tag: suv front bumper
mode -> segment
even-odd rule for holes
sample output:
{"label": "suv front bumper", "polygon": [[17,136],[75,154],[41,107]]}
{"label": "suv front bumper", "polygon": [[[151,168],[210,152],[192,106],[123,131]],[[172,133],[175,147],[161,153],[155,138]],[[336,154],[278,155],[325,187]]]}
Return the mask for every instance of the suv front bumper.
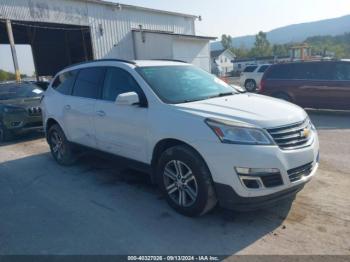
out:
{"label": "suv front bumper", "polygon": [[[303,188],[305,184],[314,176],[318,168],[319,148],[317,133],[314,133],[313,142],[306,147],[293,150],[283,150],[276,146],[259,146],[249,145],[227,144],[200,141],[192,145],[198,149],[206,162],[211,173],[215,186],[218,199],[220,205],[226,208],[238,210],[249,210],[270,205],[280,200],[293,196]],[[236,167],[259,168],[271,168],[278,169],[280,172],[282,183],[277,186],[267,187],[252,189],[243,184],[239,176],[235,170]],[[303,175],[296,181],[292,180],[290,176],[290,171],[309,163],[312,165],[312,169],[307,175]]]}

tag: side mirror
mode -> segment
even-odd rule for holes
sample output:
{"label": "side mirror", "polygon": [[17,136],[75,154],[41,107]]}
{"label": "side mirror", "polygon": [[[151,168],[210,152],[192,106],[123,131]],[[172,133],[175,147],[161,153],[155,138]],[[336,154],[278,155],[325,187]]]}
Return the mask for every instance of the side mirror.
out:
{"label": "side mirror", "polygon": [[115,102],[118,105],[132,105],[139,104],[140,102],[140,100],[138,94],[134,92],[126,92],[128,93],[123,93],[118,95]]}

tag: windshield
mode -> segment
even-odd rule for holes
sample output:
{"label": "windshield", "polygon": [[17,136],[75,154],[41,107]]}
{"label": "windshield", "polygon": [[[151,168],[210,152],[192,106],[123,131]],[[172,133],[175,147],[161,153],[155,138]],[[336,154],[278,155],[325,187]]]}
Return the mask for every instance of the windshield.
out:
{"label": "windshield", "polygon": [[8,100],[22,98],[40,97],[43,92],[43,90],[39,87],[33,84],[19,84],[13,83],[11,84],[0,84],[0,100]]}
{"label": "windshield", "polygon": [[238,93],[234,88],[221,80],[201,69],[191,66],[153,66],[151,67],[139,67],[137,70],[163,102],[173,104],[202,100],[215,97],[230,95]]}

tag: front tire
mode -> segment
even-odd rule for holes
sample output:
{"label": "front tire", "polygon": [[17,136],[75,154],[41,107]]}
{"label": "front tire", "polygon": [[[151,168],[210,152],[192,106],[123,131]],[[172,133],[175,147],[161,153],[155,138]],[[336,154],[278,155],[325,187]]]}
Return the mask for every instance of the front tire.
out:
{"label": "front tire", "polygon": [[184,145],[175,146],[165,150],[158,161],[157,172],[158,181],[161,189],[167,200],[168,204],[181,214],[188,216],[198,216],[203,215],[215,207],[217,200],[214,189],[210,172],[203,159],[191,148]]}
{"label": "front tire", "polygon": [[62,165],[70,165],[74,163],[75,162],[75,158],[71,144],[70,144],[61,128],[58,124],[55,124],[49,128],[48,135],[48,141],[52,155],[58,164]]}

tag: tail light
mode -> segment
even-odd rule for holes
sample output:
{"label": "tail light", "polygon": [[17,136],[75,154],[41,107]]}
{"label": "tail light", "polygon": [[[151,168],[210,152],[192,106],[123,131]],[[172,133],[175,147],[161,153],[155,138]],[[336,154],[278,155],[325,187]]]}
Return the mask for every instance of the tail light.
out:
{"label": "tail light", "polygon": [[263,78],[260,82],[260,84],[258,88],[258,92],[263,92],[265,85],[266,84],[264,79]]}

